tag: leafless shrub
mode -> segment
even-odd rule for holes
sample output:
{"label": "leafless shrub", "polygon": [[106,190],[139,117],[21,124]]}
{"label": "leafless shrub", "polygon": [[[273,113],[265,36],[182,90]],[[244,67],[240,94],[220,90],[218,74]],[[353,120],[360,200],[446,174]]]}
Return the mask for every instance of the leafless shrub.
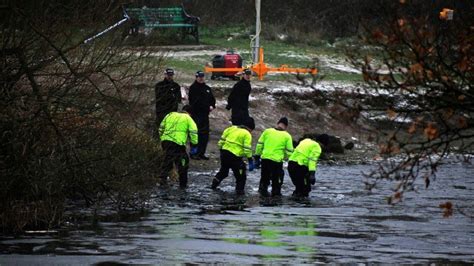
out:
{"label": "leafless shrub", "polygon": [[148,104],[143,98],[145,94],[137,88],[136,83],[145,83],[158,72],[159,61],[148,60],[147,53],[137,48],[132,50],[122,45],[121,31],[113,30],[86,44],[85,40],[121,19],[120,1],[8,1],[1,8],[0,41],[0,61],[1,67],[0,108],[0,223],[4,231],[17,231],[32,227],[49,228],[61,222],[65,203],[68,199],[81,199],[89,205],[99,207],[106,203],[114,203],[117,209],[139,208],[148,194],[160,165],[160,150],[148,134],[143,133],[136,121],[144,121],[145,114],[138,107]]}
{"label": "leafless shrub", "polygon": [[359,43],[355,44],[349,54],[353,64],[362,70],[364,80],[370,86],[362,86],[352,93],[360,97],[336,97],[336,101],[342,106],[346,107],[344,113],[348,114],[347,121],[378,126],[372,122],[374,114],[384,115],[391,126],[382,128],[376,127],[372,129],[373,136],[379,136],[380,156],[383,159],[375,171],[367,174],[366,184],[369,189],[373,189],[380,180],[390,180],[396,182],[393,195],[389,199],[390,203],[400,201],[405,191],[413,190],[416,180],[422,178],[427,188],[430,184],[430,180],[436,176],[437,168],[449,154],[472,154],[474,146],[473,112],[474,100],[473,96],[474,88],[473,62],[474,48],[472,44],[474,20],[469,14],[473,11],[472,7],[468,10],[460,9],[455,11],[455,20],[448,21],[438,17],[441,6],[424,9],[423,4],[417,5],[407,1],[401,1],[392,5],[382,6],[382,19],[376,24],[367,22]]}

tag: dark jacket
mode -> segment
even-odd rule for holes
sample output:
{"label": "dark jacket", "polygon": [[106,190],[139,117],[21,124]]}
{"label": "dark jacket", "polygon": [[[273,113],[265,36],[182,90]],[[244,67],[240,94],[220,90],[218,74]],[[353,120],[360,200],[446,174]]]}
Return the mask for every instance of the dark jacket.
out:
{"label": "dark jacket", "polygon": [[189,103],[191,107],[193,114],[209,114],[210,110],[209,111],[210,106],[214,107],[216,102],[210,87],[204,83],[193,82],[189,89]]}
{"label": "dark jacket", "polygon": [[155,94],[156,112],[159,113],[163,112],[168,113],[172,111],[178,111],[178,104],[181,103],[181,98],[182,98],[180,86],[175,82],[171,80],[164,79],[163,81],[159,82],[155,85]]}
{"label": "dark jacket", "polygon": [[233,87],[231,92],[228,98],[228,102],[226,108],[227,110],[233,109],[233,113],[235,109],[246,110],[248,113],[249,103],[249,97],[251,90],[251,86],[250,81],[244,80],[246,79],[242,79],[236,83]]}

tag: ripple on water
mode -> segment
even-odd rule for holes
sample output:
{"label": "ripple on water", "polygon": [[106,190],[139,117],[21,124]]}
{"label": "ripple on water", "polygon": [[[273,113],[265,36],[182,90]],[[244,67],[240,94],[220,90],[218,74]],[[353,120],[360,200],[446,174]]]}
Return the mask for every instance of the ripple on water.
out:
{"label": "ripple on water", "polygon": [[[374,262],[379,263],[474,263],[474,248],[472,218],[457,214],[446,220],[437,206],[448,199],[459,206],[474,201],[474,183],[471,175],[474,168],[455,164],[441,167],[437,177],[428,190],[419,189],[418,193],[408,194],[400,204],[392,206],[387,205],[385,197],[391,193],[391,184],[383,184],[369,194],[364,188],[361,171],[369,171],[370,165],[336,166],[321,165],[318,170],[316,184],[308,199],[291,198],[293,187],[287,175],[282,189],[283,197],[261,197],[256,193],[260,174],[253,172],[249,174],[247,182],[247,195],[239,196],[234,193],[235,182],[232,175],[223,182],[219,190],[214,191],[209,188],[210,178],[209,173],[191,173],[190,186],[186,191],[180,190],[175,186],[157,191],[150,203],[154,208],[144,216],[120,221],[110,219],[99,223],[97,229],[87,226],[85,231],[69,229],[66,235],[56,234],[45,236],[25,236],[18,238],[5,238],[0,240],[0,264],[9,264],[17,259],[26,264],[50,264],[68,258],[79,264],[103,263],[107,262],[147,264],[202,263],[256,264],[260,263],[295,264]],[[456,178],[454,186],[451,179]],[[26,257],[19,254],[31,254]]]}

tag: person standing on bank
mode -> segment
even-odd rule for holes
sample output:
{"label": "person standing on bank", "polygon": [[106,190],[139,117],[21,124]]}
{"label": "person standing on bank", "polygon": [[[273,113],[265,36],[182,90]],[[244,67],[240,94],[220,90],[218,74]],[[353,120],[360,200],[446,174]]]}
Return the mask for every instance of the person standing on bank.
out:
{"label": "person standing on bank", "polygon": [[177,168],[179,176],[179,184],[180,188],[186,188],[188,176],[189,159],[186,150],[186,144],[189,135],[192,146],[198,143],[197,127],[190,115],[191,109],[190,105],[186,105],[182,108],[183,112],[172,112],[165,116],[159,127],[159,133],[161,142],[161,146],[164,152],[163,166],[160,181],[163,184],[167,184],[167,178],[169,173],[172,169],[173,165]]}
{"label": "person standing on bank", "polygon": [[329,138],[328,134],[321,134],[315,138],[315,140],[308,138],[303,139],[297,146],[289,159],[288,166],[288,170],[291,180],[295,187],[293,194],[293,196],[302,197],[308,197],[311,190],[311,185],[315,185],[315,172],[317,168],[317,162],[322,152],[322,148],[328,144]]}
{"label": "person standing on bank", "polygon": [[165,116],[169,113],[178,111],[178,106],[181,101],[182,96],[181,93],[180,85],[173,80],[174,74],[174,70],[170,68],[167,68],[164,73],[164,79],[155,85],[155,101],[156,109],[155,107],[156,115],[156,127],[159,127],[161,123]]}
{"label": "person standing on bank", "polygon": [[263,131],[256,145],[255,157],[255,164],[256,168],[259,168],[261,158],[261,177],[259,187],[259,193],[263,196],[268,196],[268,187],[271,181],[272,187],[271,196],[281,196],[281,187],[283,183],[284,174],[283,165],[283,160],[291,155],[293,151],[293,144],[291,135],[286,130],[288,126],[288,120],[286,117],[282,117],[277,123],[276,128],[269,128]]}
{"label": "person standing on bank", "polygon": [[198,128],[198,145],[197,154],[191,154],[191,159],[204,160],[210,159],[205,155],[209,138],[209,114],[215,107],[216,102],[211,89],[208,85],[205,84],[205,74],[201,71],[197,71],[195,75],[196,79],[189,89],[189,103],[191,107],[192,111],[192,117],[196,123]]}
{"label": "person standing on bank", "polygon": [[241,125],[249,116],[249,97],[251,90],[251,86],[250,81],[252,73],[251,69],[245,69],[243,72],[243,78],[234,85],[228,98],[228,102],[226,106],[226,110],[231,110],[231,120],[233,125]]}
{"label": "person standing on bank", "polygon": [[220,169],[213,180],[211,186],[212,189],[216,189],[221,182],[228,176],[230,168],[233,172],[236,180],[235,192],[240,195],[246,193],[244,192],[246,181],[246,166],[242,158],[248,158],[249,167],[248,171],[253,171],[255,166],[252,157],[252,152],[251,148],[252,142],[252,137],[251,133],[255,126],[253,118],[249,117],[241,126],[231,126],[225,129],[218,143],[220,150]]}

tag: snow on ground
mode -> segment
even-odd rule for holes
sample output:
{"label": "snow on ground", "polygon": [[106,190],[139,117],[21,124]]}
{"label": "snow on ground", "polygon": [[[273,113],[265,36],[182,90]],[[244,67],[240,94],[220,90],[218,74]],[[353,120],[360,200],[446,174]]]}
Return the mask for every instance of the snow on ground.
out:
{"label": "snow on ground", "polygon": [[343,90],[350,92],[353,90],[354,86],[353,84],[349,83],[333,81],[323,81],[315,84],[313,87],[300,85],[289,83],[280,82],[278,83],[274,83],[268,86],[267,89],[270,93],[297,93],[301,94],[311,92],[315,90],[330,92],[338,91]]}
{"label": "snow on ground", "polygon": [[348,62],[344,58],[338,57],[331,57],[323,55],[309,54],[310,55],[299,53],[292,51],[287,52],[278,54],[279,56],[298,59],[307,60],[318,59],[321,63],[321,67],[329,68],[343,72],[361,74],[361,71],[353,67],[349,66]]}
{"label": "snow on ground", "polygon": [[[221,55],[226,54],[227,50],[225,49],[212,49],[210,50],[202,50],[182,51],[170,51],[166,53],[166,56],[178,59],[199,56],[208,56]],[[249,53],[249,51],[247,50],[234,50],[234,53],[241,54],[245,53]],[[162,53],[157,53],[155,54],[159,55]]]}
{"label": "snow on ground", "polygon": [[382,114],[376,115],[365,112],[363,112],[363,115],[367,117],[371,120],[376,121],[393,121],[399,123],[409,123],[413,122],[413,119],[407,117],[403,117],[397,116],[395,118],[391,118],[386,114]]}
{"label": "snow on ground", "polygon": [[353,67],[349,65],[349,63],[343,58],[324,56],[318,56],[318,58],[321,62],[322,66],[343,72],[359,74],[363,73],[360,70]]}
{"label": "snow on ground", "polygon": [[256,100],[261,100],[266,101],[265,104],[270,105],[275,105],[274,98],[272,94],[264,94],[261,93],[257,94],[251,94],[249,98],[249,100],[253,101]]}
{"label": "snow on ground", "polygon": [[[210,58],[215,55],[222,55],[226,53],[228,51],[225,49],[207,49],[203,50],[187,50],[179,51],[171,50],[167,51],[163,50],[152,52],[147,53],[148,56],[153,57],[169,57],[177,59],[190,59],[193,57],[205,56],[209,56]],[[247,50],[234,50],[234,52],[243,55],[241,54],[249,53],[249,51]],[[138,56],[142,56],[144,54],[141,52],[134,52],[134,55],[138,57]]]}
{"label": "snow on ground", "polygon": [[225,107],[227,104],[227,99],[224,99],[220,100],[216,99],[216,107],[220,107],[225,108]]}
{"label": "snow on ground", "polygon": [[[361,70],[354,67],[344,58],[342,57],[320,56],[317,56],[321,63],[321,66],[336,70],[342,72],[358,74],[362,74]],[[375,64],[373,69],[377,69],[377,73],[380,74],[389,74],[390,72],[387,68],[387,67],[380,64]]]}
{"label": "snow on ground", "polygon": [[304,54],[297,53],[293,51],[289,51],[285,53],[281,53],[277,55],[279,56],[291,58],[301,59],[306,60],[310,60],[314,58],[314,56],[311,56]]}

